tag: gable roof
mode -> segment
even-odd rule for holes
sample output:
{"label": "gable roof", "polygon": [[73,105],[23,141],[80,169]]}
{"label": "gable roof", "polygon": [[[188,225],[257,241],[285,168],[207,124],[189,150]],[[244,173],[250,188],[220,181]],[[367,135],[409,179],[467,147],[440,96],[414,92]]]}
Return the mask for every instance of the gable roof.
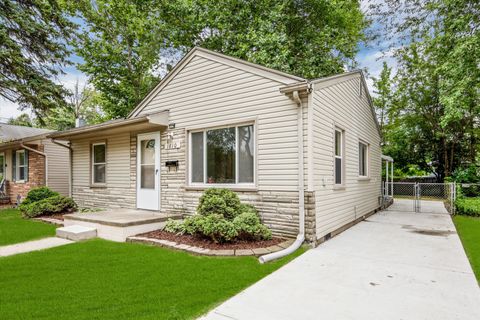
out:
{"label": "gable roof", "polygon": [[277,81],[281,83],[288,84],[300,81],[304,81],[305,79],[284,72],[269,68],[253,63],[223,54],[199,47],[195,47],[186,54],[164,78],[157,84],[135,108],[128,116],[127,118],[131,118],[136,116],[162,89],[195,57],[202,57],[211,60],[242,70],[268,78]]}
{"label": "gable roof", "polygon": [[11,141],[23,139],[30,137],[34,137],[52,132],[53,130],[34,128],[30,127],[13,125],[2,123],[0,123],[0,143],[10,142]]}

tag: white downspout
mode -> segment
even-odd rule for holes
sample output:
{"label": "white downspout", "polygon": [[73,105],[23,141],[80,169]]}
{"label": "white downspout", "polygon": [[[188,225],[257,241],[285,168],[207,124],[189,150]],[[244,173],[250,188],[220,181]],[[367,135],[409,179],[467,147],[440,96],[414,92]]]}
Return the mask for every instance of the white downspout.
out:
{"label": "white downspout", "polygon": [[282,250],[259,257],[259,263],[265,263],[286,256],[296,251],[303,243],[305,239],[305,221],[304,198],[304,157],[303,153],[304,149],[303,132],[303,104],[299,95],[298,91],[294,91],[292,98],[298,105],[298,146],[299,144],[298,153],[298,159],[299,163],[298,172],[299,213],[299,232],[295,241],[288,247]]}
{"label": "white downspout", "polygon": [[45,186],[48,186],[48,158],[46,153],[42,152],[26,146],[22,143],[20,143],[20,145],[22,148],[30,151],[41,155],[44,156],[45,160]]}

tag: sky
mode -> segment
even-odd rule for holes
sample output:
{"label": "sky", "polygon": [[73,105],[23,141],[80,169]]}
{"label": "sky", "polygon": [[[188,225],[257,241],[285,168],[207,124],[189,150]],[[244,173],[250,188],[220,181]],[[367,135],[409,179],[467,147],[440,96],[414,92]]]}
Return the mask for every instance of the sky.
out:
{"label": "sky", "polygon": [[[368,74],[367,81],[371,95],[373,95],[373,82],[372,77],[378,77],[382,68],[383,61],[388,61],[389,66],[393,68],[393,73],[395,73],[396,65],[394,60],[390,57],[384,55],[381,48],[377,46],[372,46],[366,47],[361,44],[356,59],[359,64],[357,68],[366,69]],[[72,89],[77,81],[82,85],[86,82],[87,78],[84,74],[73,66],[70,66],[64,70],[65,74],[58,77],[57,82],[61,83],[68,89]],[[20,111],[18,105],[0,97],[0,122],[4,122],[12,117],[16,117],[24,112],[29,113],[28,110]],[[79,62],[79,57],[72,57],[73,62]],[[361,2],[365,3],[370,0],[364,0]]]}

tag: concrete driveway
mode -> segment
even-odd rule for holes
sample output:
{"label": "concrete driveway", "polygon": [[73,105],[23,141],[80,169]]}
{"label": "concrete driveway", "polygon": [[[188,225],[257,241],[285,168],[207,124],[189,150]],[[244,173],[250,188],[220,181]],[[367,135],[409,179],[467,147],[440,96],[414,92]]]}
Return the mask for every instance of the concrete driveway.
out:
{"label": "concrete driveway", "polygon": [[441,214],[418,213],[395,211],[407,205],[399,200],[390,210],[380,212],[316,248],[307,252],[295,260],[224,303],[206,315],[203,319],[372,319],[430,319],[434,320],[471,319],[480,320],[480,290],[450,217],[446,212]]}

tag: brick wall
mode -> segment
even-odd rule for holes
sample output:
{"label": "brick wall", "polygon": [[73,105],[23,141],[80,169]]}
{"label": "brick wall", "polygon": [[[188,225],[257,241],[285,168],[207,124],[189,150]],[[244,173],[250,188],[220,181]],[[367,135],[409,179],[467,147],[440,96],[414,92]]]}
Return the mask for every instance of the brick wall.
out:
{"label": "brick wall", "polygon": [[[7,188],[11,203],[15,203],[17,200],[17,196],[19,195],[23,198],[27,195],[28,191],[33,188],[45,185],[45,158],[41,155],[31,151],[29,151],[28,154],[29,161],[28,162],[28,181],[22,182],[7,181]],[[27,146],[29,147],[43,152],[44,150],[43,146]],[[7,170],[12,170],[12,168],[7,168]],[[14,152],[18,150],[18,149],[11,151]]]}

